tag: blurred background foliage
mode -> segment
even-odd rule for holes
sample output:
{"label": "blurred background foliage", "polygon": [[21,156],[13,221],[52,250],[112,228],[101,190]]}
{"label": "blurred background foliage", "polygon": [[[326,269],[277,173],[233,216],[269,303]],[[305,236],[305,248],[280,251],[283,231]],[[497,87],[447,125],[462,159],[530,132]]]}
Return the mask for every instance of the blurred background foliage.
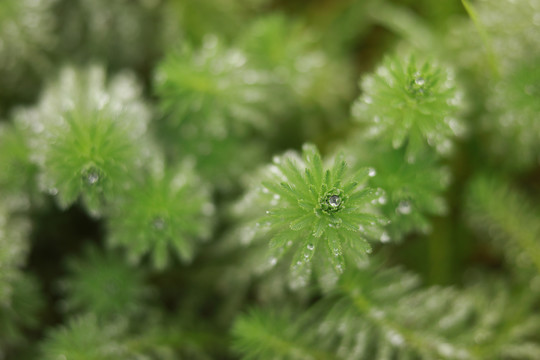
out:
{"label": "blurred background foliage", "polygon": [[[540,359],[540,84],[540,0],[17,0],[0,0],[0,359],[465,359]],[[340,261],[354,265],[343,276],[327,270],[333,256],[317,257],[316,271],[302,288],[287,283],[291,259],[269,264],[269,245],[297,238],[302,225],[285,224],[278,239],[266,233],[265,211],[290,208],[270,186],[260,186],[269,176],[280,187],[279,161],[294,160],[286,176],[292,184],[303,184],[302,145],[308,142],[318,147],[331,174],[341,173],[334,159],[345,159],[351,172],[368,171],[367,186],[377,191],[362,207],[383,219],[361,233],[370,243],[371,261],[360,261],[353,251],[339,251]]]}

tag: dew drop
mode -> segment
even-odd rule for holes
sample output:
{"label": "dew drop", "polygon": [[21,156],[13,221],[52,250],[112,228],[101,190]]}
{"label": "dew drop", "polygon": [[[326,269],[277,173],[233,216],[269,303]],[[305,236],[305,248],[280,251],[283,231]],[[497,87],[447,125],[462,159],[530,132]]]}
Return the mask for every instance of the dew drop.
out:
{"label": "dew drop", "polygon": [[383,232],[380,238],[380,241],[383,243],[388,243],[390,241],[390,237],[386,231],[384,232]]}
{"label": "dew drop", "polygon": [[272,256],[269,260],[269,265],[272,267],[276,265],[277,263],[277,258],[273,257]]}
{"label": "dew drop", "polygon": [[374,177],[376,174],[376,170],[372,168],[371,167],[368,171],[368,175],[371,177]]}
{"label": "dew drop", "polygon": [[92,185],[96,184],[99,180],[100,178],[98,172],[94,170],[91,170],[86,176],[86,180],[87,184]]}
{"label": "dew drop", "polygon": [[360,232],[365,232],[365,229],[363,225],[359,225],[359,228],[358,228]]}
{"label": "dew drop", "polygon": [[341,203],[341,198],[337,195],[333,195],[328,198],[328,204],[333,207],[335,208],[339,206]]}
{"label": "dew drop", "polygon": [[397,211],[398,212],[401,214],[406,215],[410,214],[412,210],[412,207],[409,201],[401,201],[398,206]]}
{"label": "dew drop", "polygon": [[312,245],[311,243],[307,245],[307,249],[311,251],[313,251],[315,247],[313,243]]}
{"label": "dew drop", "polygon": [[422,77],[419,76],[415,78],[415,84],[419,86],[423,86],[425,83],[425,79]]}
{"label": "dew drop", "polygon": [[161,230],[165,229],[166,225],[166,222],[162,217],[158,216],[159,217],[155,217],[152,221],[152,227],[157,230],[161,231]]}
{"label": "dew drop", "polygon": [[379,204],[383,205],[386,204],[387,200],[387,199],[384,195],[378,198],[378,200]]}
{"label": "dew drop", "polygon": [[48,193],[53,196],[56,196],[58,193],[59,192],[57,188],[50,188],[49,190],[48,188]]}

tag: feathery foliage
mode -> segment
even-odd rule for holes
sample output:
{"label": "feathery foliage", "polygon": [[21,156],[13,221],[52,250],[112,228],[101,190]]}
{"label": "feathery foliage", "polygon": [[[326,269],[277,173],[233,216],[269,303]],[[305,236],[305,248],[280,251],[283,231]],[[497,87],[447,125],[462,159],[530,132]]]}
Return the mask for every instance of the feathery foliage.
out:
{"label": "feathery foliage", "polygon": [[[349,271],[343,276],[337,289],[300,316],[277,315],[259,310],[240,317],[234,327],[236,346],[244,355],[245,359],[412,359],[492,359],[496,357],[507,358],[534,359],[540,349],[534,339],[539,329],[538,317],[529,318],[527,314],[534,305],[534,300],[524,288],[510,299],[506,288],[501,284],[496,284],[487,294],[481,285],[470,286],[463,294],[451,288],[436,287],[425,289],[419,288],[419,279],[399,269],[380,270],[376,265],[365,268]],[[494,328],[501,329],[497,333],[490,330]],[[281,324],[288,324],[286,332]]]}
{"label": "feathery foliage", "polygon": [[386,228],[385,240],[393,239],[398,240],[405,235],[413,231],[429,232],[431,225],[428,215],[441,215],[445,214],[447,206],[442,192],[447,188],[450,178],[449,169],[438,164],[438,156],[431,153],[423,153],[417,156],[414,162],[407,161],[405,147],[395,149],[385,144],[374,141],[365,141],[360,134],[352,137],[345,146],[341,146],[353,168],[357,168],[365,164],[371,164],[377,173],[377,176],[369,178],[368,184],[372,187],[384,190],[386,196],[379,198],[382,214],[390,221]]}
{"label": "feathery foliage", "polygon": [[316,133],[324,125],[330,125],[341,120],[338,116],[345,117],[346,105],[352,97],[351,69],[348,63],[339,57],[331,57],[316,41],[318,34],[308,29],[300,23],[292,22],[284,16],[278,15],[264,17],[250,25],[239,41],[241,47],[246,53],[248,57],[257,68],[271,73],[272,78],[279,86],[279,101],[270,106],[278,106],[280,125],[286,127],[291,127],[291,121],[285,121],[293,117],[298,118],[299,130],[307,135]]}
{"label": "feathery foliage", "polygon": [[9,302],[11,297],[12,289],[20,274],[19,268],[25,263],[25,256],[28,249],[27,237],[28,233],[28,222],[24,219],[10,215],[7,208],[0,202],[0,267],[2,270],[0,273],[0,303]]}
{"label": "feathery foliage", "polygon": [[90,315],[74,318],[66,327],[60,328],[50,333],[49,338],[42,348],[43,359],[52,360],[61,358],[79,360],[98,360],[127,359],[129,356],[125,347],[121,342],[125,325],[121,323],[103,326],[94,316]]}
{"label": "feathery foliage", "polygon": [[100,319],[115,319],[116,317],[135,314],[143,308],[145,299],[149,297],[149,290],[143,283],[143,273],[138,269],[134,269],[123,262],[122,258],[113,253],[102,253],[95,248],[87,248],[83,259],[70,259],[67,265],[69,275],[59,284],[66,295],[63,305],[66,311],[94,314]]}
{"label": "feathery foliage", "polygon": [[540,71],[537,66],[537,58],[522,64],[516,64],[510,73],[501,77],[500,81],[495,82],[491,89],[487,103],[489,111],[484,121],[484,128],[494,134],[492,146],[501,159],[513,167],[521,168],[540,162],[540,127],[537,118],[540,107],[537,100],[540,93]]}
{"label": "feathery foliage", "polygon": [[451,149],[453,136],[459,134],[463,131],[461,122],[458,118],[461,104],[461,93],[456,87],[453,74],[448,68],[436,65],[431,61],[418,61],[414,55],[409,55],[404,62],[402,56],[394,55],[385,58],[382,65],[378,67],[374,74],[364,77],[361,83],[363,93],[354,105],[353,110],[353,116],[359,121],[367,124],[366,135],[372,138],[377,138],[385,141],[396,148],[406,144],[408,157],[413,159],[428,146],[435,148],[440,154],[447,154]]}
{"label": "feathery foliage", "polygon": [[52,12],[53,6],[57,0],[3,0],[0,6],[0,75],[2,79],[0,86],[0,108],[8,104],[10,99],[25,99],[32,98],[39,83],[38,77],[43,75],[49,67],[49,60],[46,55],[46,51],[56,43],[53,32],[56,20]]}
{"label": "feathery foliage", "polygon": [[191,261],[194,255],[197,240],[208,238],[211,232],[210,218],[214,210],[214,206],[210,201],[207,189],[197,178],[189,164],[185,164],[174,170],[157,170],[135,188],[127,193],[112,211],[109,220],[110,235],[108,239],[111,245],[116,246],[120,245],[125,249],[131,259],[137,261],[147,253],[151,254],[152,264],[157,268],[163,268],[167,265],[170,249],[185,262]]}
{"label": "feathery foliage", "polygon": [[198,51],[186,45],[180,53],[171,55],[163,62],[156,76],[156,86],[158,95],[163,99],[163,109],[173,114],[167,119],[173,123],[175,128],[184,124],[190,125],[219,138],[224,138],[230,133],[234,134],[243,132],[246,124],[260,126],[265,124],[268,115],[264,111],[264,103],[266,99],[265,86],[268,80],[264,75],[245,67],[247,59],[244,53],[237,49],[225,47],[216,36],[208,35]]}
{"label": "feathery foliage", "polygon": [[527,199],[521,194],[512,189],[502,181],[496,178],[483,176],[474,179],[469,186],[467,200],[467,208],[470,221],[475,227],[488,233],[490,238],[497,241],[510,261],[519,268],[536,267],[536,271],[540,274],[540,211],[531,205]]}
{"label": "feathery foliage", "polygon": [[[59,52],[65,57],[78,63],[87,63],[88,60],[106,62],[113,68],[121,69],[126,67],[135,68],[143,68],[156,59],[162,51],[165,41],[172,41],[180,35],[175,32],[169,33],[167,27],[168,23],[164,21],[162,14],[165,10],[161,0],[154,1],[138,0],[129,1],[121,0],[112,2],[101,0],[84,0],[78,1],[58,0],[60,4],[58,11],[62,21],[62,25],[59,29]],[[83,41],[85,46],[79,46]]]}
{"label": "feathery foliage", "polygon": [[374,169],[366,168],[351,174],[342,156],[336,157],[330,167],[326,168],[316,147],[312,145],[304,145],[301,157],[293,152],[275,158],[272,165],[268,167],[262,185],[257,188],[260,197],[259,201],[268,204],[267,215],[258,220],[260,231],[264,232],[270,243],[268,262],[271,267],[290,251],[294,253],[291,264],[291,286],[298,287],[305,286],[310,278],[313,263],[325,268],[320,272],[333,271],[340,275],[348,264],[364,261],[371,250],[366,233],[374,233],[385,221],[372,209],[371,201],[380,197],[382,193],[365,186],[367,179],[375,174]]}
{"label": "feathery foliage", "polygon": [[540,139],[538,94],[540,47],[540,0],[348,0],[314,1],[289,0],[0,0],[0,341],[0,359],[91,360],[261,359],[336,360],[540,360]]}
{"label": "feathery foliage", "polygon": [[6,349],[16,346],[28,346],[28,340],[25,332],[30,329],[35,330],[40,325],[40,314],[44,306],[44,302],[37,280],[29,275],[17,276],[17,281],[13,282],[13,287],[11,295],[11,299],[7,302],[0,303],[0,332],[2,336],[0,339],[0,349]]}
{"label": "feathery foliage", "polygon": [[7,123],[0,123],[0,195],[9,206],[23,207],[27,205],[29,198],[33,197],[36,189],[34,178],[37,170],[35,165],[31,163],[29,158],[30,152],[27,142],[22,131]]}
{"label": "feathery foliage", "polygon": [[60,76],[59,80],[48,87],[36,109],[22,110],[15,115],[16,124],[28,134],[31,150],[30,156],[40,169],[40,187],[51,194],[57,196],[58,202],[64,208],[74,203],[80,195],[85,205],[93,214],[100,214],[104,204],[112,194],[129,186],[133,179],[133,171],[142,166],[147,156],[148,141],[144,137],[150,114],[144,103],[139,99],[140,91],[133,78],[127,75],[119,76],[106,83],[105,71],[99,67],[92,67],[85,70],[65,69]]}

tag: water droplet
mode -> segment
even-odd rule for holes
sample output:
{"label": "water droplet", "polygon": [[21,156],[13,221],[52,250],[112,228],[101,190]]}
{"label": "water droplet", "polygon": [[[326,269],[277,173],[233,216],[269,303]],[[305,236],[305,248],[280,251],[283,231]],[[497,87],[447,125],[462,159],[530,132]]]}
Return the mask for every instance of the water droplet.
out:
{"label": "water droplet", "polygon": [[384,195],[378,198],[378,200],[379,204],[383,205],[386,204],[387,200],[387,199]]}
{"label": "water droplet", "polygon": [[333,251],[334,256],[338,257],[339,256],[341,255],[341,252],[339,248],[334,248]]}
{"label": "water droplet", "polygon": [[313,251],[315,247],[313,243],[312,245],[311,243],[307,245],[307,249],[311,251]]}
{"label": "water droplet", "polygon": [[368,248],[367,250],[366,248],[366,253],[369,254],[370,254],[374,251],[370,248]]}
{"label": "water droplet", "polygon": [[161,230],[165,229],[166,225],[166,222],[162,217],[158,216],[152,220],[152,227],[157,230],[161,231]]}
{"label": "water droplet", "polygon": [[293,243],[290,239],[286,244],[287,247],[289,247],[293,245]]}
{"label": "water droplet", "polygon": [[371,177],[374,177],[376,174],[376,170],[372,168],[371,167],[368,171],[368,175]]}
{"label": "water droplet", "polygon": [[365,229],[363,225],[359,225],[359,228],[358,228],[360,232],[365,232]]}
{"label": "water droplet", "polygon": [[277,258],[273,257],[272,256],[269,260],[269,265],[272,267],[276,265],[277,263]]}
{"label": "water droplet", "polygon": [[383,243],[387,243],[391,240],[390,237],[386,231],[381,234],[380,241]]}
{"label": "water droplet", "polygon": [[96,170],[91,170],[87,173],[86,177],[86,180],[87,184],[92,185],[96,184],[99,180],[100,179],[99,174]]}
{"label": "water droplet", "polygon": [[58,193],[59,192],[57,188],[50,188],[49,190],[48,188],[48,193],[53,196],[56,196]]}
{"label": "water droplet", "polygon": [[276,164],[280,164],[281,162],[281,158],[278,156],[274,156],[273,158],[273,162]]}
{"label": "water droplet", "polygon": [[341,203],[341,198],[337,195],[333,195],[328,198],[328,204],[333,207],[338,207]]}
{"label": "water droplet", "polygon": [[412,207],[409,201],[401,201],[398,206],[397,211],[398,212],[401,214],[406,215],[411,213],[412,209]]}
{"label": "water droplet", "polygon": [[425,83],[425,79],[419,76],[418,75],[415,79],[415,84],[419,86],[423,86]]}

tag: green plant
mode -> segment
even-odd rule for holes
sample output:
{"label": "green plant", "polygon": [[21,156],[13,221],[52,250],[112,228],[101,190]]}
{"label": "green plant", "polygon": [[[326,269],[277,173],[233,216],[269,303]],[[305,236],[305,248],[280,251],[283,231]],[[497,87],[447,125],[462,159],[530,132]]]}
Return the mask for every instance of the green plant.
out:
{"label": "green plant", "polygon": [[540,0],[409,1],[391,0],[280,1],[271,0],[1,0],[0,5],[0,353],[0,358],[23,360],[239,359],[338,360],[360,359],[535,360],[540,358],[540,140],[538,93],[540,46]]}

